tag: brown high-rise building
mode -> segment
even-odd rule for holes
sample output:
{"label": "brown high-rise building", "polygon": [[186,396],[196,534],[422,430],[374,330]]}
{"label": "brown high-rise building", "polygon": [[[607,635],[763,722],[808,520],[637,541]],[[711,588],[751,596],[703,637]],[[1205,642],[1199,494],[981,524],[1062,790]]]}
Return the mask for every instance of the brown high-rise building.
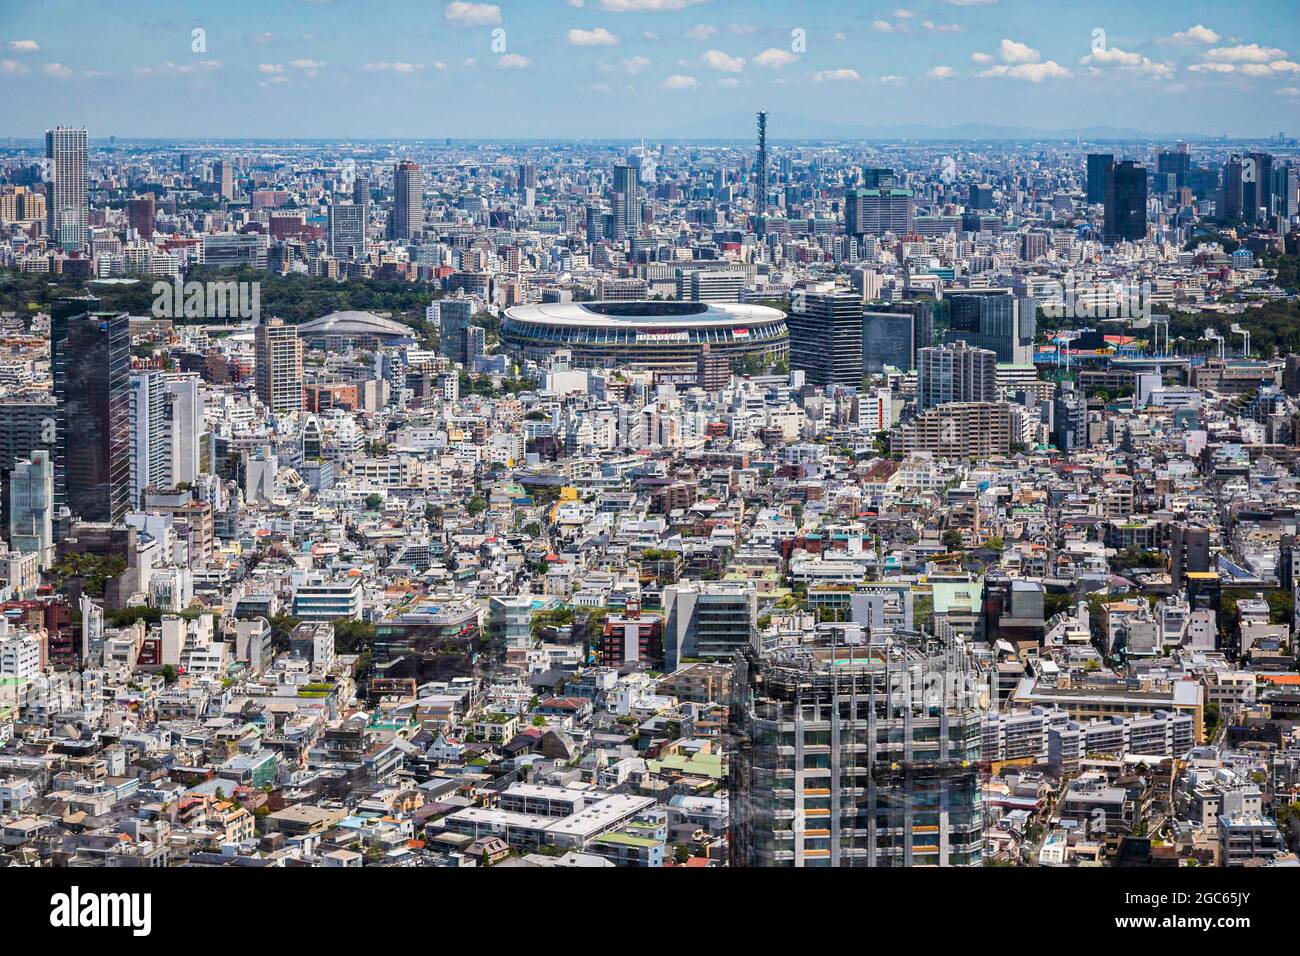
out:
{"label": "brown high-rise building", "polygon": [[140,238],[147,240],[153,239],[156,209],[155,204],[155,197],[151,192],[142,196],[130,199],[127,204],[127,213],[128,225],[137,232]]}

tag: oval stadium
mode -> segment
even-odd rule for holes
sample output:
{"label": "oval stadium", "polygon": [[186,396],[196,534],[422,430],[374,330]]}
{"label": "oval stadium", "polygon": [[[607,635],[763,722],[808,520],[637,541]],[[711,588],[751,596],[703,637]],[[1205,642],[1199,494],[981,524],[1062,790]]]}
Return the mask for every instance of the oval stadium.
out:
{"label": "oval stadium", "polygon": [[788,333],[785,313],[769,307],[751,304],[674,301],[555,302],[509,308],[501,327],[502,346],[520,358],[544,363],[556,350],[569,349],[575,368],[633,367],[667,373],[691,371],[704,351],[732,360],[753,355],[773,362],[788,355]]}

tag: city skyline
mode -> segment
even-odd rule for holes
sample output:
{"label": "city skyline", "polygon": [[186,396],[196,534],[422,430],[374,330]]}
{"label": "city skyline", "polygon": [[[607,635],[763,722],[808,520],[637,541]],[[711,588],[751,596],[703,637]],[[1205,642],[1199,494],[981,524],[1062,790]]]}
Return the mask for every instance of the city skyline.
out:
{"label": "city skyline", "polygon": [[[3,133],[20,138],[38,137],[52,119],[119,137],[467,138],[724,138],[748,136],[750,111],[761,108],[773,113],[772,138],[968,135],[973,127],[1067,133],[1103,128],[1122,133],[1253,138],[1295,133],[1300,94],[1300,32],[1281,0],[1229,11],[1210,3],[1056,5],[1049,20],[1021,0],[946,0],[862,6],[836,0],[793,14],[783,4],[729,0],[540,0],[534,3],[394,3],[374,12],[350,0],[260,6],[239,0],[219,8],[134,1],[103,8],[64,1],[9,12],[0,28],[0,86],[7,104]],[[94,96],[111,83],[119,96]],[[138,102],[158,104],[142,116]]]}

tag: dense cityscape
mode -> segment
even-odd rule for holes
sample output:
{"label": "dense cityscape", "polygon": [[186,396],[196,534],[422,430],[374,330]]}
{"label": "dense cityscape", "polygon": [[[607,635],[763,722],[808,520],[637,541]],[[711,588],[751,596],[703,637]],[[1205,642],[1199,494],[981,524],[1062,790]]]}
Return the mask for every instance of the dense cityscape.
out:
{"label": "dense cityscape", "polygon": [[744,111],[748,139],[152,139],[50,119],[44,137],[0,134],[0,867],[564,867],[1300,867],[1300,668],[1294,614],[1300,555],[1300,144],[1294,135],[828,139],[786,135],[782,111]]}

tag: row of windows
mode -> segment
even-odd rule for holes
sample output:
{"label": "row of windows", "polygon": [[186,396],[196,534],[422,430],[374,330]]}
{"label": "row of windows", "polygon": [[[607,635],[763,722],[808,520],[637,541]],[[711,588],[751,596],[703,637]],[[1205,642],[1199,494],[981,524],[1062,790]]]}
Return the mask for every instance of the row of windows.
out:
{"label": "row of windows", "polygon": [[621,345],[742,343],[752,341],[768,341],[786,338],[788,333],[784,322],[750,327],[747,336],[736,336],[730,327],[714,327],[684,330],[688,337],[685,341],[666,339],[639,341],[636,328],[581,327],[533,324],[517,324],[507,320],[502,329],[503,338],[509,343],[553,343],[563,345]]}

